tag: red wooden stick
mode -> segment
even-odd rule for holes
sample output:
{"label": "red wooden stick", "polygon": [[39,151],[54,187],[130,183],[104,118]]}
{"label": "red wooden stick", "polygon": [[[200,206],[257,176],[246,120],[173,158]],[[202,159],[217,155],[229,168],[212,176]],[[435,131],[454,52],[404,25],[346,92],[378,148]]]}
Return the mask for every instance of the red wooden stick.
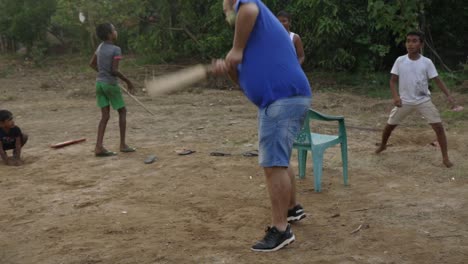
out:
{"label": "red wooden stick", "polygon": [[75,144],[86,141],[86,138],[79,138],[81,139],[76,139],[67,141],[54,144],[49,147],[53,148],[60,148],[74,144]]}

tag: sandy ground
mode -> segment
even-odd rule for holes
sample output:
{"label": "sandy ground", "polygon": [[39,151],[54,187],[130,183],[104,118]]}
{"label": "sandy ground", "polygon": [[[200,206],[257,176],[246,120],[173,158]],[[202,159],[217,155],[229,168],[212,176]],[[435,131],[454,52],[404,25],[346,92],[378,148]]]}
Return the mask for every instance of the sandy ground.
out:
{"label": "sandy ground", "polygon": [[[450,169],[443,168],[439,149],[429,145],[435,138],[430,128],[417,116],[412,117],[392,136],[388,150],[378,156],[372,154],[391,106],[389,99],[384,101],[343,93],[315,92],[314,108],[329,114],[344,114],[348,125],[350,187],[343,186],[340,154],[337,147],[327,150],[325,158],[322,193],[314,193],[310,158],[306,178],[298,181],[298,199],[307,210],[308,218],[292,227],[298,240],[284,250],[270,254],[252,253],[248,248],[261,237],[270,220],[269,202],[263,176],[255,157],[243,157],[241,153],[257,148],[256,109],[237,91],[194,88],[189,92],[150,100],[142,94],[138,96],[157,116],[150,116],[128,97],[128,143],[138,148],[137,152],[110,158],[94,158],[93,151],[99,114],[94,102],[93,73],[59,63],[55,66],[36,69],[3,59],[0,64],[0,108],[10,109],[15,115],[17,124],[30,135],[30,141],[24,149],[25,167],[0,166],[0,264],[14,264],[175,263],[399,263],[468,263],[468,147],[468,115],[444,114],[451,157],[456,166]],[[119,141],[117,115],[113,111],[104,142],[110,150],[117,150]],[[50,149],[49,144],[86,136],[87,142],[56,150]],[[449,111],[440,93],[435,95],[434,100],[443,114]],[[174,150],[179,148],[189,148],[198,152],[188,156],[178,156]],[[315,128],[323,132],[334,132],[331,124],[315,124]],[[143,165],[143,159],[154,153],[159,159],[151,165]],[[142,82],[146,71],[135,70],[130,76]],[[213,157],[208,154],[213,151],[222,151],[233,154],[227,157]],[[458,95],[459,102],[468,102],[468,95]],[[351,234],[360,224],[369,227]],[[295,154],[291,163],[298,168]]]}

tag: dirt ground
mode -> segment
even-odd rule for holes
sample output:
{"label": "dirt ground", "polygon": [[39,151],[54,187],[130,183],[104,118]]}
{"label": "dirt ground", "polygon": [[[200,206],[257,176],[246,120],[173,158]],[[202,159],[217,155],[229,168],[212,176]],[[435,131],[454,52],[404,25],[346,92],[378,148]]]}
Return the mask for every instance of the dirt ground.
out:
{"label": "dirt ground", "polygon": [[[51,66],[36,69],[11,60],[0,59],[0,107],[13,111],[17,125],[31,137],[23,152],[26,163],[23,167],[0,166],[0,263],[4,264],[185,263],[396,263],[468,263],[468,123],[467,110],[461,115],[451,114],[440,92],[433,97],[443,115],[449,141],[449,153],[455,166],[450,169],[443,168],[439,149],[429,144],[436,139],[432,131],[416,114],[394,133],[387,151],[378,156],[372,154],[391,105],[391,100],[380,100],[343,93],[322,92],[318,88],[314,95],[313,107],[325,113],[345,115],[348,127],[350,187],[342,184],[341,160],[338,147],[326,150],[322,193],[314,193],[311,163],[309,158],[306,179],[298,181],[298,198],[309,216],[292,228],[298,240],[284,250],[268,254],[250,252],[249,247],[264,234],[263,230],[270,222],[270,206],[262,172],[255,157],[243,157],[242,152],[257,149],[256,108],[238,91],[193,88],[189,92],[153,99],[147,98],[141,92],[138,97],[157,114],[152,117],[128,97],[128,144],[138,148],[137,152],[109,158],[96,158],[93,154],[99,114],[94,97],[94,74],[63,62],[49,62]],[[117,115],[113,112],[106,132],[105,145],[112,150],[117,150],[119,141]],[[49,148],[50,144],[86,136],[87,142],[56,150]],[[129,75],[141,84],[146,75],[154,70],[137,68]],[[323,132],[333,132],[333,125],[320,123],[313,127]],[[179,148],[188,148],[196,151],[193,155],[179,156],[174,151]],[[151,165],[145,165],[142,160],[154,153],[159,159]],[[209,156],[211,151],[223,151],[233,155],[224,157]],[[461,104],[468,102],[467,93],[455,95]],[[297,157],[295,153],[291,163],[297,169]],[[360,225],[368,227],[351,234]]]}

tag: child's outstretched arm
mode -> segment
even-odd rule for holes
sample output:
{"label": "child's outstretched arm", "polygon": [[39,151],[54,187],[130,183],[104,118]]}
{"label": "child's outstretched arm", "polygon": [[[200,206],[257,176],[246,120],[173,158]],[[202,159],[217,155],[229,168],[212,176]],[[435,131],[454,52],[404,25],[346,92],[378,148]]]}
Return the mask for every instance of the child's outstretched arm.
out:
{"label": "child's outstretched arm", "polygon": [[93,58],[92,56],[90,63],[89,62],[89,66],[97,72],[98,72],[97,59],[97,58],[96,54],[93,54]]}
{"label": "child's outstretched arm", "polygon": [[443,81],[437,76],[431,80],[434,80],[437,85],[442,92],[447,96],[447,100],[453,105],[451,106],[455,106],[455,101],[453,97],[451,95],[448,89]]}
{"label": "child's outstretched arm", "polygon": [[297,56],[300,64],[302,65],[304,62],[305,58],[305,54],[302,41],[299,35],[296,34],[294,37],[294,44],[296,51]]}
{"label": "child's outstretched arm", "polygon": [[394,106],[401,107],[402,105],[401,99],[399,95],[396,87],[399,79],[398,75],[393,74],[391,75],[390,84],[390,89],[392,94]]}
{"label": "child's outstretched arm", "polygon": [[120,59],[115,58],[114,60],[113,58],[112,69],[112,75],[116,76],[126,83],[127,84],[127,88],[131,94],[134,90],[134,87],[131,81],[122,74],[119,70],[119,63]]}

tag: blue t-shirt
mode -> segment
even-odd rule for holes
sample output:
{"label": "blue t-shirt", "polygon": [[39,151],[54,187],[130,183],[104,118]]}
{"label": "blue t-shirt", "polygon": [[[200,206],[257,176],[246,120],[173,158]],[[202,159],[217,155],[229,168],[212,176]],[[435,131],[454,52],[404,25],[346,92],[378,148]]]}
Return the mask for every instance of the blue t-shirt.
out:
{"label": "blue t-shirt", "polygon": [[295,49],[286,30],[270,10],[259,0],[238,0],[235,7],[236,13],[239,9],[240,5],[247,3],[255,3],[259,9],[259,13],[253,29],[251,33],[244,51],[242,63],[238,65],[239,83],[246,96],[256,105],[260,108],[264,108],[275,101],[279,99],[297,96],[311,96],[311,89],[307,78],[298,61]]}

